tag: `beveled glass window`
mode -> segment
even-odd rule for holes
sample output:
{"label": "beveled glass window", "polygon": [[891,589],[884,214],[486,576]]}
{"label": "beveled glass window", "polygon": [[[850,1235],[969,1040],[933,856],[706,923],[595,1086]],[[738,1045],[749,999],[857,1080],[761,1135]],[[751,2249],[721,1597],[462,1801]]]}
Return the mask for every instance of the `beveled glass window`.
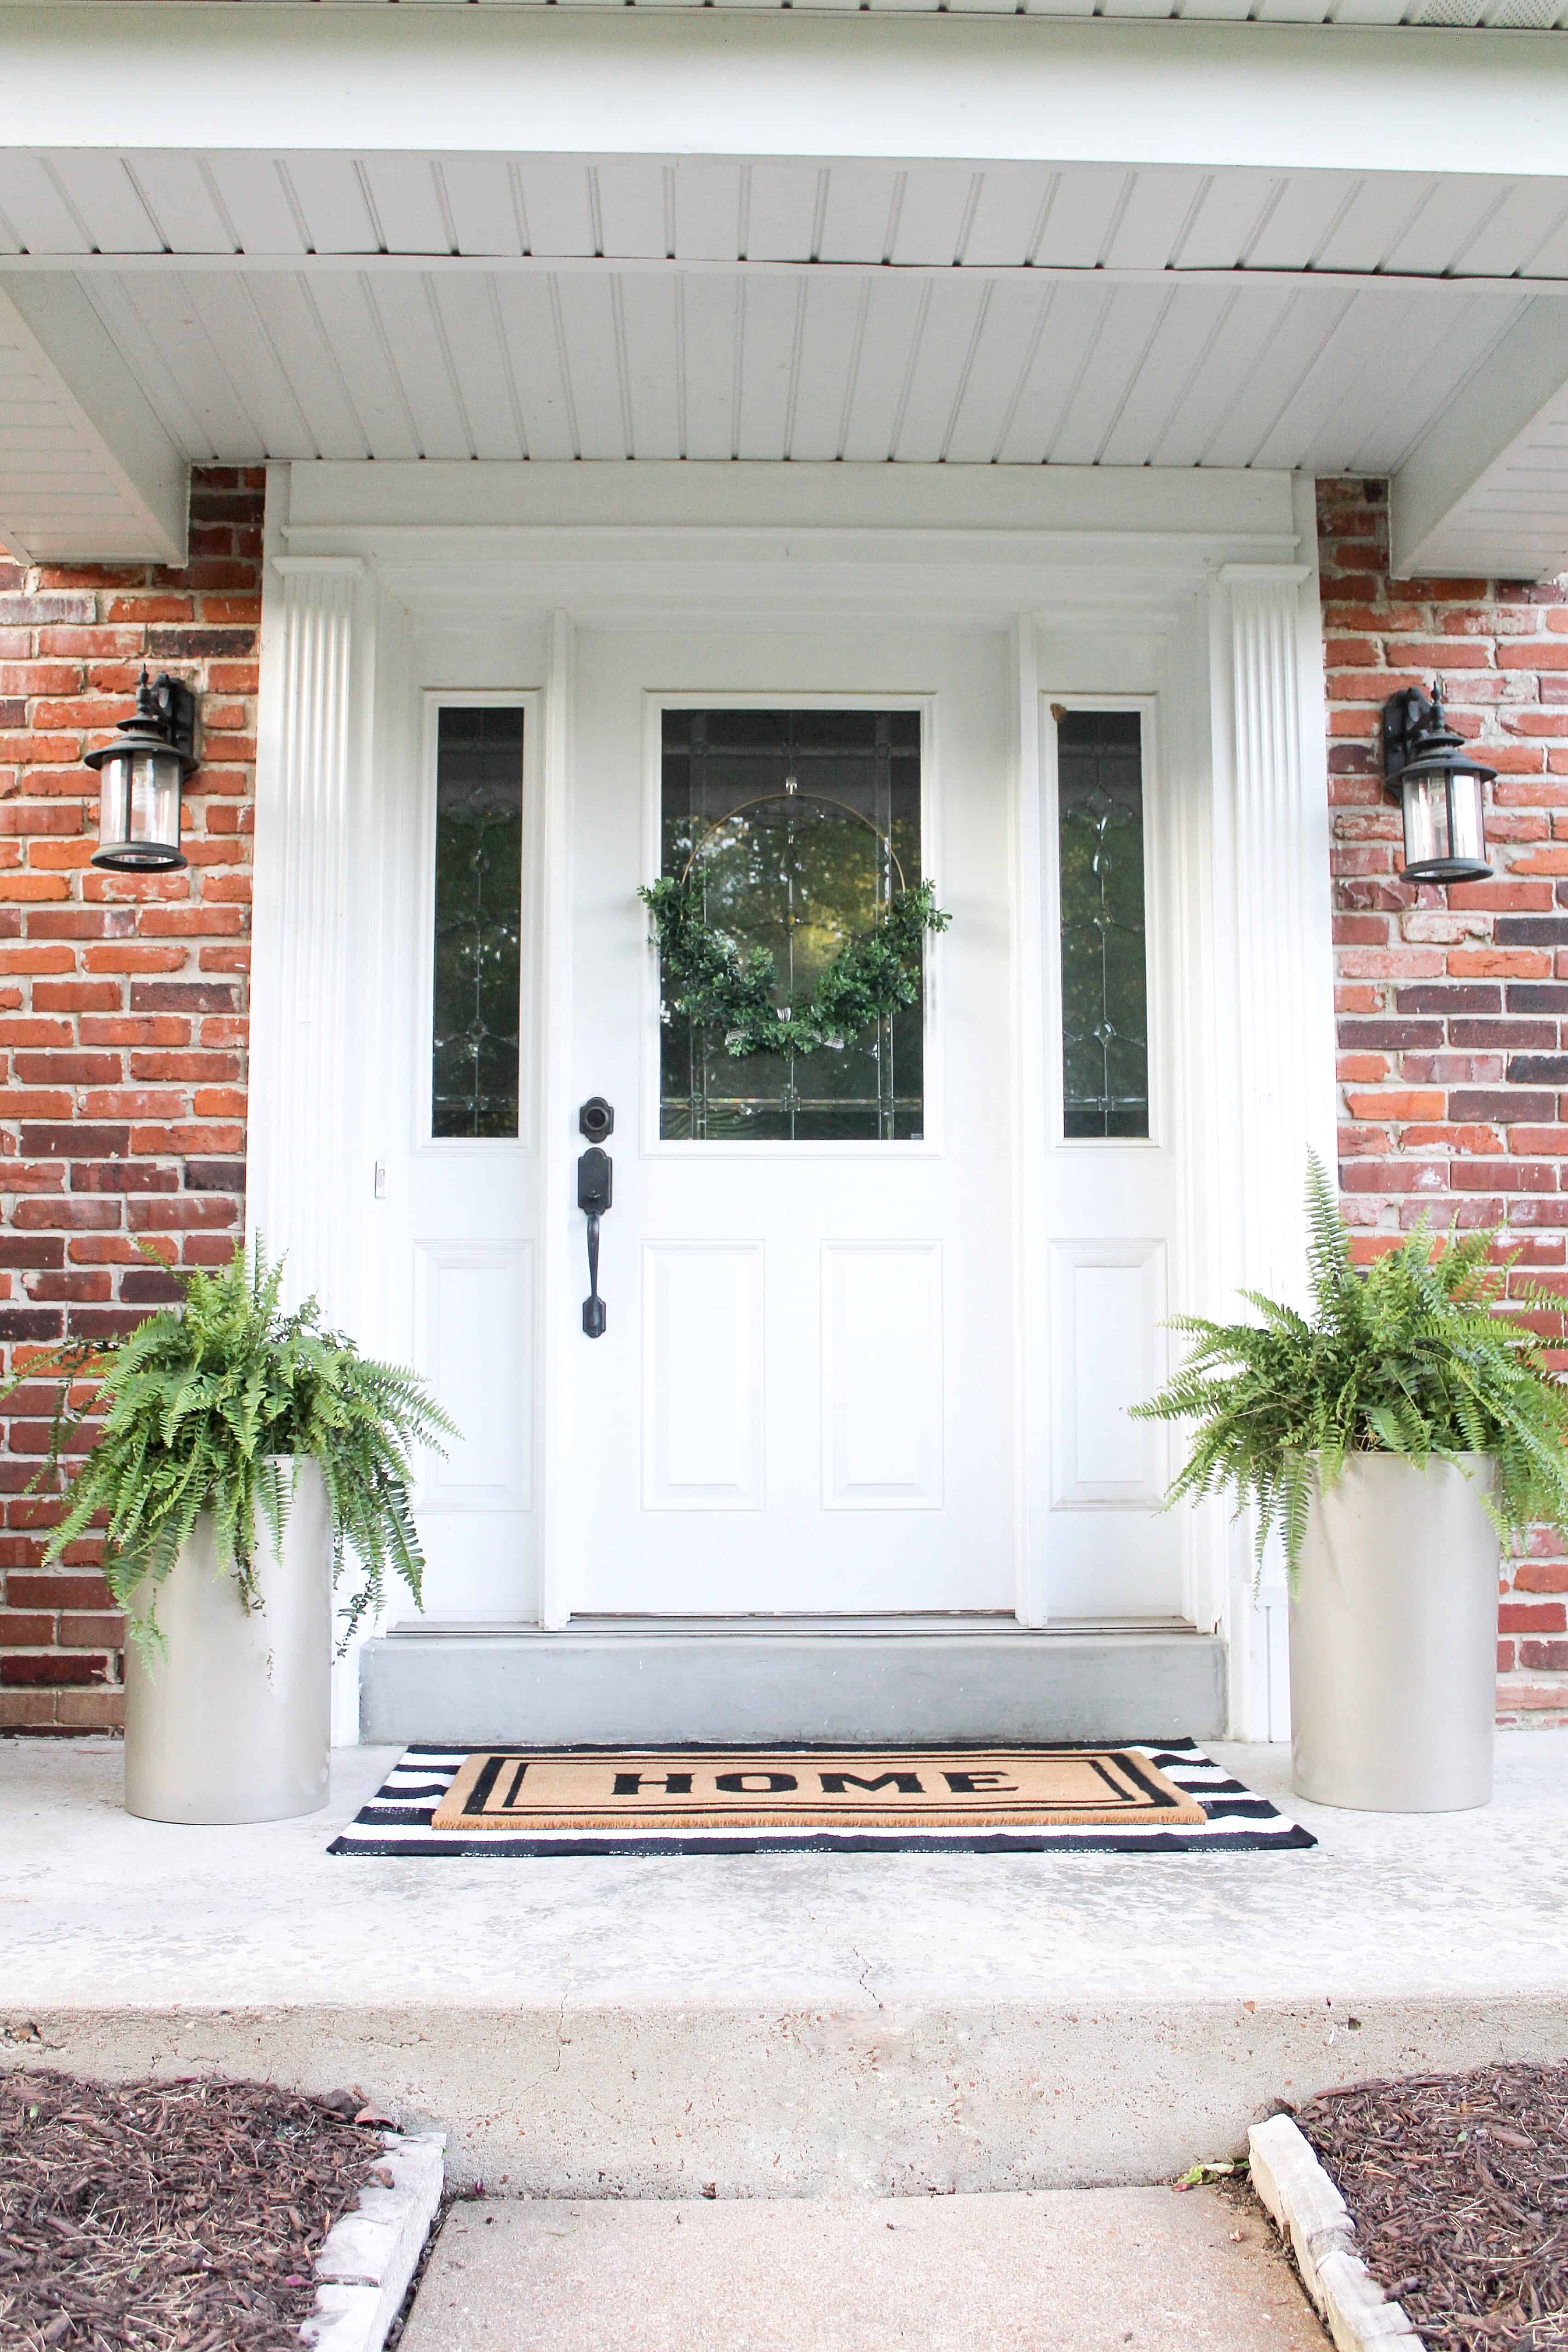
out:
{"label": "beveled glass window", "polygon": [[518,1132],[521,900],[524,711],[518,707],[444,707],[439,711],[434,874],[432,1082],[432,1135],[436,1138],[516,1138]]}
{"label": "beveled glass window", "polygon": [[[694,855],[704,886],[705,919],[742,952],[768,949],[779,976],[779,1003],[800,1005],[848,940],[873,923],[903,877],[912,887],[921,879],[921,722],[918,711],[684,709],[663,713],[662,805],[664,873],[679,876]],[[846,1140],[918,1139],[924,1132],[924,1018],[919,1002],[840,1051],[731,1057],[721,1035],[662,1011],[660,1135],[669,1139]]]}
{"label": "beveled glass window", "polygon": [[1141,722],[1137,712],[1063,712],[1058,719],[1059,847],[1064,1134],[1069,1138],[1146,1138],[1150,1132]]}

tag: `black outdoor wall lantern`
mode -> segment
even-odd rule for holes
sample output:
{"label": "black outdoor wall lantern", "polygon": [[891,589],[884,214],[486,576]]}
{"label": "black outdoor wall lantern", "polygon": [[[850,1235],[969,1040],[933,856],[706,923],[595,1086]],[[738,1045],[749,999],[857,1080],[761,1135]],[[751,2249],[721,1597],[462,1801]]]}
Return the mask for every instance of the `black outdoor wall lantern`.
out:
{"label": "black outdoor wall lantern", "polygon": [[1484,787],[1497,772],[1466,754],[1462,737],[1447,724],[1441,697],[1412,687],[1391,697],[1382,709],[1382,741],[1386,792],[1402,807],[1405,859],[1401,878],[1407,882],[1450,883],[1487,879],[1492,872],[1485,856]]}
{"label": "black outdoor wall lantern", "polygon": [[143,667],[132,717],[121,722],[112,742],[86,755],[86,764],[99,772],[99,846],[91,861],[94,866],[120,871],[154,871],[183,867],[188,863],[180,846],[182,784],[199,764],[194,750],[195,698],[190,687],[164,673],[151,683]]}

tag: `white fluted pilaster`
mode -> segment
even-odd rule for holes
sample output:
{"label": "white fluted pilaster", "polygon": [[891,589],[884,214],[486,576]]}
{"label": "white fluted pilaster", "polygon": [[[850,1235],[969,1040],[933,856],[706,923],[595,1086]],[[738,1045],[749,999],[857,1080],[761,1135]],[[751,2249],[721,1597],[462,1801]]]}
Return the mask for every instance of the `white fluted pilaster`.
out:
{"label": "white fluted pilaster", "polygon": [[1239,987],[1235,1013],[1242,1196],[1241,1277],[1249,1286],[1299,1301],[1305,1286],[1303,1192],[1309,1148],[1333,1171],[1335,1162],[1330,839],[1316,595],[1302,597],[1313,576],[1306,567],[1235,565],[1220,574],[1228,607],[1232,781],[1233,907]]}
{"label": "white fluted pilaster", "polygon": [[[1236,979],[1234,998],[1221,1024],[1229,1053],[1228,1118],[1233,1127],[1226,1281],[1300,1305],[1306,1296],[1305,1179],[1310,1149],[1333,1175],[1336,1160],[1330,846],[1319,602],[1312,566],[1230,565],[1220,572],[1215,609],[1218,904]],[[1255,1597],[1249,1532],[1232,1531],[1230,1632],[1232,1727],[1239,1737],[1281,1738],[1288,1731],[1282,1563],[1273,1556]],[[1228,1317],[1241,1304],[1231,1296],[1215,1306]]]}
{"label": "white fluted pilaster", "polygon": [[291,1301],[318,1291],[329,1320],[353,1323],[358,1258],[350,1222],[356,1209],[345,1163],[356,1087],[350,1045],[350,877],[354,856],[356,698],[363,696],[366,648],[358,642],[365,567],[357,557],[275,557],[269,568],[267,622],[264,628],[261,735],[258,745],[248,1221],[273,1254],[287,1251],[286,1291]]}

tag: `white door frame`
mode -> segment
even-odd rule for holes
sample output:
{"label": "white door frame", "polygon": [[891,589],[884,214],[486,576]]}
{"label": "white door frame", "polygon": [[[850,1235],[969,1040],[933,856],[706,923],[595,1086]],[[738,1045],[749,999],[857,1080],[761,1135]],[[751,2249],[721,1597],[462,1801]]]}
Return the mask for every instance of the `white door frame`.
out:
{"label": "white door frame", "polygon": [[[1192,1123],[1176,1303],[1221,1309],[1242,1281],[1299,1296],[1302,1273],[1301,1175],[1307,1142],[1333,1152],[1333,1108],[1327,810],[1312,485],[1285,477],[1009,469],[1008,520],[998,520],[996,468],[974,468],[973,525],[961,468],[914,467],[689,467],[615,468],[622,521],[607,523],[605,487],[584,493],[601,519],[580,527],[560,518],[590,467],[465,466],[447,473],[434,523],[428,467],[316,466],[269,467],[258,776],[249,1219],[291,1255],[292,1289],[312,1288],[368,1348],[408,1351],[408,1314],[386,1269],[373,1195],[376,1056],[410,1049],[381,1035],[367,1054],[349,1021],[388,931],[408,918],[378,835],[376,775],[408,746],[387,743],[374,682],[411,612],[516,609],[546,621],[546,674],[515,680],[543,696],[540,1126],[545,1147],[540,1344],[576,1307],[564,1293],[572,1244],[567,864],[574,620],[735,612],[940,612],[958,625],[1011,628],[1016,686],[1017,1062],[1022,1144],[1014,1180],[1019,1235],[1027,1243],[1049,1088],[1038,748],[1041,644],[1145,642],[1159,650],[1162,757],[1211,781],[1203,806],[1175,846],[1193,951],[1177,959],[1186,997],[1174,1016],[1189,1061],[1175,1080],[1207,1108]],[[1211,1521],[1194,1534],[1193,1619],[1230,1632],[1233,1724],[1257,1734],[1274,1727],[1270,1618],[1250,1606],[1244,1537]],[[563,1617],[554,1384],[542,1380],[539,1472],[545,1622]],[[1020,1344],[1017,1375],[1021,1432],[1040,1430],[1045,1368]],[[692,475],[705,474],[704,512],[728,506],[732,520],[688,525]],[[1025,1470],[1019,1516],[1021,1602],[1032,1479]],[[346,1674],[340,1731],[350,1737],[351,1682]]]}

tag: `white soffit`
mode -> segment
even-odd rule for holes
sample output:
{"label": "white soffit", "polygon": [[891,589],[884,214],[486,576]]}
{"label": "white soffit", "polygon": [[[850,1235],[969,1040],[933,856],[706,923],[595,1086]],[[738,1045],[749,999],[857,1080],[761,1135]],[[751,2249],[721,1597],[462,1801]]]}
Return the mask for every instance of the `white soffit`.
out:
{"label": "white soffit", "polygon": [[89,305],[182,457],[195,463],[289,459],[737,458],[1288,468],[1389,473],[1521,317],[1568,299],[1535,288],[1360,285],[1279,277],[1186,280],[1172,272],[1127,281],[1103,270],[1072,273],[713,268],[698,274],[599,268],[589,269],[110,270],[20,280],[38,296],[60,283]]}
{"label": "white soffit", "polygon": [[144,559],[180,563],[186,553],[187,464],[160,424],[90,305],[73,286],[39,279],[0,294],[0,545],[32,561]]}

